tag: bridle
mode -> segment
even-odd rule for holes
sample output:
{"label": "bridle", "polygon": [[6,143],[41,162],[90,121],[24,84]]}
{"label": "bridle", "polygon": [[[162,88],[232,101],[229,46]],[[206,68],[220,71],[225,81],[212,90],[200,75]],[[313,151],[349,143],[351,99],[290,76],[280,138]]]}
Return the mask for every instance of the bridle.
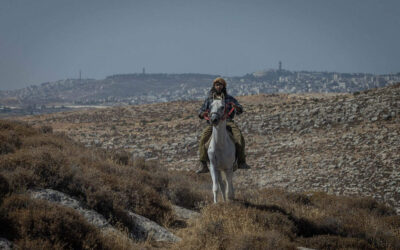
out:
{"label": "bridle", "polygon": [[[232,102],[228,103],[226,103],[224,109],[224,114],[222,118],[221,119],[222,121],[228,118],[232,113],[235,109],[233,105],[231,104],[235,104]],[[210,117],[208,115],[208,109],[204,115],[204,119],[210,121]],[[233,106],[232,107],[228,113],[227,111],[228,105],[229,105]],[[210,115],[212,116],[214,114],[219,114],[216,112],[212,112]]]}

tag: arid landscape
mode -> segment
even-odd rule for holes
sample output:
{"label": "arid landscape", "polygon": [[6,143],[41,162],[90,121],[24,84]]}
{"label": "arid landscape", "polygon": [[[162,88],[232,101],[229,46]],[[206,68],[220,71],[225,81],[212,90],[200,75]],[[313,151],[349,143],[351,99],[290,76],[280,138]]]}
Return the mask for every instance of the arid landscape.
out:
{"label": "arid landscape", "polygon": [[[235,178],[235,187],[244,189],[270,187],[285,189],[289,191],[321,191],[333,194],[369,196],[392,205],[400,212],[400,85],[389,86],[389,87],[352,94],[285,94],[245,96],[238,98],[246,111],[240,116],[236,116],[236,122],[242,130],[246,140],[248,162],[253,168],[248,171],[237,171]],[[127,152],[134,158],[141,158],[154,161],[171,170],[194,171],[198,166],[198,139],[206,122],[196,116],[202,102],[172,102],[165,103],[60,113],[50,115],[34,116],[21,119],[35,126],[51,126],[55,132],[63,132],[69,137],[88,146]]]}
{"label": "arid landscape", "polygon": [[[235,171],[234,180],[237,202],[215,205],[211,205],[211,182],[208,174],[197,175],[193,172],[198,168],[198,138],[206,122],[196,117],[201,101],[185,101],[82,110],[35,116],[19,117],[17,123],[2,119],[1,136],[0,175],[4,184],[2,188],[2,211],[6,211],[0,220],[11,223],[7,231],[0,235],[22,248],[29,248],[37,244],[61,247],[64,243],[73,248],[123,249],[136,248],[224,249],[294,249],[301,247],[320,249],[399,249],[400,243],[400,83],[382,88],[346,94],[265,94],[237,97],[245,112],[235,119],[246,139],[247,160],[252,169]],[[45,231],[53,226],[36,222],[54,215],[34,212],[44,208],[54,211],[54,201],[64,213],[73,213],[76,219],[68,223],[77,223],[88,232],[71,245],[56,231],[48,230],[53,240],[47,240]],[[151,234],[140,222],[147,218],[162,226],[167,232],[153,229]],[[31,232],[28,223],[39,223],[43,232]],[[94,213],[103,216],[101,220],[89,215]],[[56,221],[62,224],[65,218],[60,215]],[[120,235],[111,239],[110,234]],[[69,237],[75,237],[73,231]]]}
{"label": "arid landscape", "polygon": [[[400,0],[316,1],[273,0],[269,1],[181,1],[17,0],[2,0],[0,7],[0,250],[148,250],[152,249],[191,250],[400,250],[400,51],[399,46]],[[226,136],[224,124],[207,144],[212,165],[200,161],[199,143],[215,124],[215,117],[230,117],[234,113],[233,137]],[[225,112],[219,100],[208,113],[211,123],[203,115],[205,99],[225,96]],[[240,142],[235,152],[229,138]],[[218,175],[218,167],[230,170]],[[245,143],[246,163],[241,149]],[[239,105],[227,95],[237,98]]]}

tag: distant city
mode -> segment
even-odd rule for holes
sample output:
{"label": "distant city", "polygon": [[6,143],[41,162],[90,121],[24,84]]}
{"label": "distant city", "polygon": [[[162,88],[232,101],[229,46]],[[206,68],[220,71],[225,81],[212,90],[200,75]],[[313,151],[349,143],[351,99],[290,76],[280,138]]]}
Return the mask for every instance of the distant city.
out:
{"label": "distant city", "polygon": [[[112,75],[101,80],[89,79],[70,79],[44,83],[38,86],[32,86],[18,90],[6,91],[0,91],[0,113],[4,115],[18,115],[48,113],[88,106],[101,106],[132,105],[183,100],[200,100],[206,97],[211,86],[212,80],[218,75],[198,74],[148,74],[143,67],[142,73]],[[291,71],[283,69],[280,62],[278,68],[256,72],[239,77],[225,77],[228,83],[228,93],[234,96],[279,93],[338,93],[343,92],[350,93],[384,86],[400,82],[400,73],[380,75],[361,73],[316,72],[308,71]]]}

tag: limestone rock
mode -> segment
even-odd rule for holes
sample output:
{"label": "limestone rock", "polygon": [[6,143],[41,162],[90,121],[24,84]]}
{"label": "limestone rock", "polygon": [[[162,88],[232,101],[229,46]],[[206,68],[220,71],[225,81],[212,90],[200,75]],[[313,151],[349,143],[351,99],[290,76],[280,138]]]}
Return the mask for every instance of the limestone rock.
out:
{"label": "limestone rock", "polygon": [[0,250],[9,250],[13,249],[13,245],[12,242],[11,242],[8,240],[4,238],[1,238],[0,236]]}
{"label": "limestone rock", "polygon": [[163,227],[145,217],[139,215],[132,212],[128,212],[128,213],[135,221],[137,226],[136,230],[138,230],[143,234],[145,238],[150,238],[153,240],[158,241],[177,242],[181,240],[181,239]]}
{"label": "limestone rock", "polygon": [[[80,213],[89,223],[105,231],[109,231],[118,232],[118,230],[111,225],[102,215],[93,210],[88,209],[80,202],[64,193],[55,190],[49,189],[45,189],[41,190],[32,190],[28,191],[30,196],[35,199],[40,199],[59,204],[73,209]],[[138,240],[144,240],[150,237],[154,240],[158,241],[162,241],[175,242],[181,240],[166,229],[162,227],[156,223],[144,217],[129,211],[128,214],[133,218],[136,223],[136,228],[132,228],[131,236]]]}
{"label": "limestone rock", "polygon": [[198,217],[199,215],[200,217],[200,213],[197,212],[192,210],[188,209],[175,205],[173,205],[173,210],[174,208],[175,213],[178,218],[186,220]]}
{"label": "limestone rock", "polygon": [[80,202],[65,194],[61,192],[55,190],[49,189],[44,189],[42,190],[31,190],[28,192],[32,198],[46,200],[50,202],[56,203],[73,209],[80,213],[89,223],[97,227],[102,229],[107,228],[111,229],[112,227],[102,215],[93,210],[88,209],[84,208],[84,205]]}

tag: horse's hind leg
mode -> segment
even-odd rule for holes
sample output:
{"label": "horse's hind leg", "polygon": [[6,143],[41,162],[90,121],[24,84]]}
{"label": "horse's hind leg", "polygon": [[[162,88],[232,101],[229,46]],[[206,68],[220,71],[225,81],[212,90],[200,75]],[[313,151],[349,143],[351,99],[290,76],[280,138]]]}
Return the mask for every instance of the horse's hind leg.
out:
{"label": "horse's hind leg", "polygon": [[215,169],[212,163],[210,161],[210,172],[212,179],[213,185],[212,190],[213,188],[214,202],[215,203],[217,203],[218,199],[218,173]]}

